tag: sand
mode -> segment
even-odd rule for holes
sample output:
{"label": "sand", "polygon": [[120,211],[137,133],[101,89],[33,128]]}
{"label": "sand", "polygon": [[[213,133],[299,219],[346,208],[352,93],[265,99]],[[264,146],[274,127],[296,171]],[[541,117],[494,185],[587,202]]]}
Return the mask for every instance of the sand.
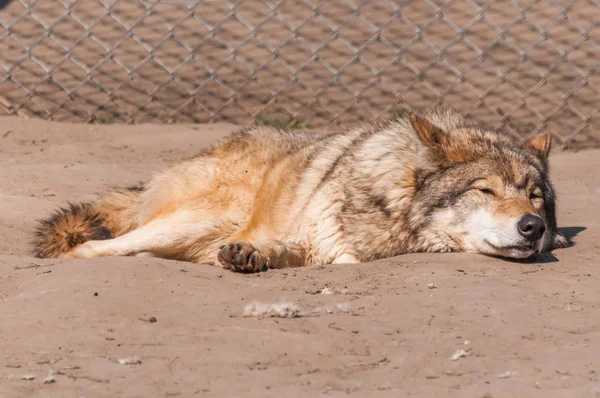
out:
{"label": "sand", "polygon": [[[366,264],[324,266],[240,276],[214,266],[145,258],[105,258],[90,260],[40,260],[27,256],[28,240],[35,221],[66,200],[83,201],[116,186],[126,186],[146,179],[151,173],[192,154],[234,129],[231,124],[140,126],[66,124],[6,117],[0,119],[0,348],[0,397],[156,397],[227,396],[264,397],[296,396],[443,397],[600,397],[600,368],[597,359],[600,348],[600,301],[598,272],[600,179],[596,170],[600,151],[560,152],[551,155],[552,175],[559,196],[558,217],[563,232],[573,238],[574,246],[524,262],[512,262],[471,254],[413,254]],[[266,310],[267,316],[250,316]]]}

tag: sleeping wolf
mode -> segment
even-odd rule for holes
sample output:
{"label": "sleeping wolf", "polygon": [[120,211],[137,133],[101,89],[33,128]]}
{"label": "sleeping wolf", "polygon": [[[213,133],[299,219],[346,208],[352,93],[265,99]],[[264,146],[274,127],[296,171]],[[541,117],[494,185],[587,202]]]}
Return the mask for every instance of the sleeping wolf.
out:
{"label": "sleeping wolf", "polygon": [[197,156],[157,174],[144,186],[115,191],[92,203],[70,204],[39,224],[34,241],[34,252],[39,257],[82,258],[135,255],[159,257],[199,263],[217,260],[225,268],[241,272],[256,272],[268,269],[320,264],[365,262],[411,252],[438,252],[465,251],[512,258],[525,258],[537,252],[565,246],[567,240],[557,232],[554,191],[549,181],[547,158],[551,143],[550,134],[537,135],[521,145],[510,137],[478,125],[450,109],[437,109],[413,114],[405,118],[331,134],[283,131],[267,127],[259,127],[233,134]]}

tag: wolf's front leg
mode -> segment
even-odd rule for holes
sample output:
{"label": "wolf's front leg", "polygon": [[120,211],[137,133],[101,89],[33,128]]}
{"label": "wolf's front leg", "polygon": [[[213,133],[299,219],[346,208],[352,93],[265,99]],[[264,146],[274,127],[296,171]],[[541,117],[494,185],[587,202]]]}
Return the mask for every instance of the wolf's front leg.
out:
{"label": "wolf's front leg", "polygon": [[264,271],[270,268],[277,268],[300,267],[306,265],[306,260],[307,254],[305,249],[301,246],[295,243],[289,242],[283,242],[276,240],[265,240],[257,242],[238,241],[222,246],[218,254],[218,260],[224,268],[229,269],[233,271],[250,273]]}

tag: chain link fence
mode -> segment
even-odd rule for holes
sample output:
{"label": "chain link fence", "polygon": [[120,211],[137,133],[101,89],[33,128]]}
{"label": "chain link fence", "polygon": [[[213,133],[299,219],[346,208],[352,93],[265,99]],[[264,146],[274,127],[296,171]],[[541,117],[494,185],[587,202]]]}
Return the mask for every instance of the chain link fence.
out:
{"label": "chain link fence", "polygon": [[0,0],[0,114],[43,117],[47,119],[103,123],[120,122],[197,123],[227,121],[243,125],[258,121],[335,128],[386,117],[407,110],[444,103],[522,138],[548,128],[563,147],[587,147],[600,144],[600,53],[600,1],[436,0],[403,1],[371,0]]}

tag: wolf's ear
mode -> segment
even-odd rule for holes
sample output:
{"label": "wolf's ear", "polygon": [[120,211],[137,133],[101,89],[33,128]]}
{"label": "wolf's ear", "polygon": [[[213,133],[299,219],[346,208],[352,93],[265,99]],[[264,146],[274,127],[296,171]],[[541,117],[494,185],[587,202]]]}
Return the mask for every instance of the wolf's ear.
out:
{"label": "wolf's ear", "polygon": [[545,162],[549,154],[551,147],[552,137],[550,133],[546,132],[535,136],[526,141],[523,145],[526,150],[538,157],[541,161]]}
{"label": "wolf's ear", "polygon": [[417,134],[420,140],[425,146],[438,152],[442,152],[446,136],[442,130],[427,120],[413,113],[409,116],[409,119],[413,128]]}

